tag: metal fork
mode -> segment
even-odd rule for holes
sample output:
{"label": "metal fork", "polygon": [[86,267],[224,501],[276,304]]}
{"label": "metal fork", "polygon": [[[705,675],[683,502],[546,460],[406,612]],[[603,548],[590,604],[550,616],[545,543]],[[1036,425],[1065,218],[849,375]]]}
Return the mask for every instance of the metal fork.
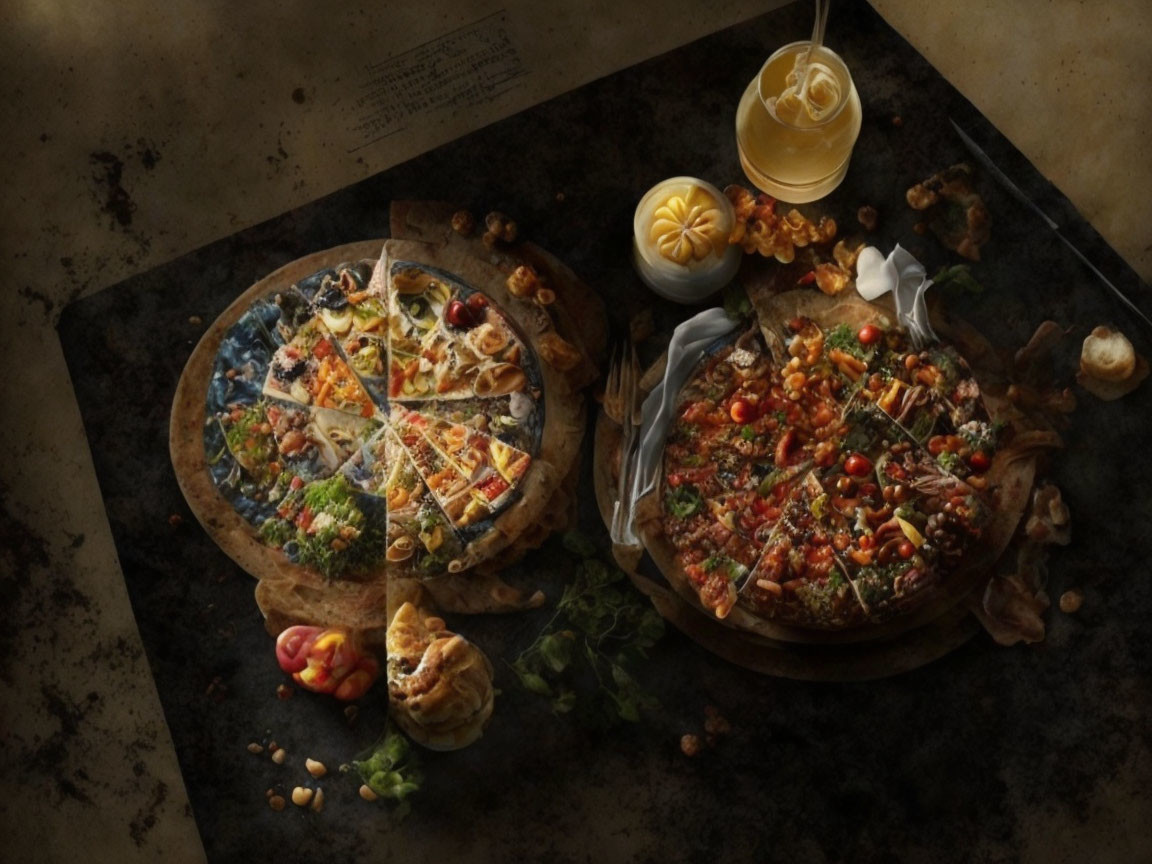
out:
{"label": "metal fork", "polygon": [[606,413],[622,427],[621,457],[616,499],[610,531],[613,543],[633,546],[639,542],[632,530],[632,494],[635,453],[639,440],[638,432],[641,421],[639,401],[639,366],[634,346],[626,339],[622,343],[610,370],[605,392],[604,407]]}

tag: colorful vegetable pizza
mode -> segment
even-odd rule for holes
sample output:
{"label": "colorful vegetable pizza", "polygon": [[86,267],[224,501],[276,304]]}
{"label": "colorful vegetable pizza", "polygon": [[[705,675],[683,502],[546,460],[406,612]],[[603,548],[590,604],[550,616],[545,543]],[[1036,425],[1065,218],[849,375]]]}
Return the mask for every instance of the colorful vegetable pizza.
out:
{"label": "colorful vegetable pizza", "polygon": [[736,627],[776,637],[803,631],[848,631],[903,619],[938,602],[951,601],[972,586],[965,574],[1012,533],[997,523],[1019,519],[1015,503],[1002,500],[1001,489],[1012,484],[1013,461],[997,458],[1006,430],[991,417],[974,374],[957,347],[942,343],[915,349],[884,310],[860,300],[839,300],[797,290],[760,304],[760,325],[708,350],[681,392],[666,442],[658,514],[641,523],[647,547],[676,589],[716,617]]}

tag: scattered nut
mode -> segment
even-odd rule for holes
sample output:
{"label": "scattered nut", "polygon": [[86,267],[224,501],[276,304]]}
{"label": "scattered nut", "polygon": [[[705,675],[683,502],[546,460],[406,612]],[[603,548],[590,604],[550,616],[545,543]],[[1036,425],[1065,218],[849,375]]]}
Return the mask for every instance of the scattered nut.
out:
{"label": "scattered nut", "polygon": [[306,770],[315,778],[321,777],[327,773],[326,766],[320,762],[307,757],[305,763]]}
{"label": "scattered nut", "polygon": [[286,751],[282,748],[277,748],[271,754],[271,760],[277,764],[283,764],[286,757]]}
{"label": "scattered nut", "polygon": [[191,315],[188,319],[188,323],[192,325],[198,325],[202,324],[202,320],[201,316],[195,315]]}
{"label": "scattered nut", "polygon": [[264,752],[263,746],[256,742],[252,742],[247,745],[247,749],[249,753],[256,754],[260,754]]}
{"label": "scattered nut", "polygon": [[701,743],[699,737],[694,734],[684,734],[680,740],[680,748],[684,755],[691,757],[696,756],[699,752]]}
{"label": "scattered nut", "polygon": [[294,688],[282,682],[277,688],[276,693],[278,699],[284,701],[291,699],[294,694]]}
{"label": "scattered nut", "polygon": [[492,211],[485,217],[486,233],[493,235],[494,240],[501,240],[506,243],[511,243],[516,239],[518,232],[517,224],[504,214],[497,211]]}
{"label": "scattered nut", "polygon": [[704,725],[705,732],[710,736],[717,736],[726,735],[731,732],[731,726],[728,720],[724,716],[719,713],[718,709],[714,706],[709,705],[705,707],[705,713],[706,717]]}
{"label": "scattered nut", "polygon": [[492,249],[495,245],[499,238],[498,235],[491,232],[485,232],[482,236],[482,241],[487,248]]}
{"label": "scattered nut", "polygon": [[913,230],[916,234],[920,235],[924,235],[927,233],[928,227],[926,223],[922,222],[918,222],[913,226]]}
{"label": "scattered nut", "polygon": [[268,805],[275,811],[281,811],[285,809],[286,803],[285,799],[279,795],[274,795],[268,798]]}
{"label": "scattered nut", "polygon": [[314,794],[312,789],[306,787],[296,786],[291,793],[291,799],[294,804],[301,807],[307,806],[312,799]]}
{"label": "scattered nut", "polygon": [[324,802],[324,794],[322,789],[318,787],[315,791],[311,804],[311,809],[316,812],[320,812],[323,808]]}
{"label": "scattered nut", "polygon": [[168,521],[169,525],[174,528],[180,526],[183,522],[183,518],[179,513],[174,513],[169,516]]}
{"label": "scattered nut", "polygon": [[541,286],[541,280],[534,268],[528,265],[521,265],[515,269],[507,279],[506,286],[509,292],[515,297],[524,298],[532,296]]}
{"label": "scattered nut", "polygon": [[555,200],[559,203],[563,203],[565,200],[565,193],[561,191],[556,193]]}
{"label": "scattered nut", "polygon": [[548,332],[540,335],[537,346],[540,356],[549,365],[561,372],[568,371],[579,365],[583,358],[582,354],[577,348],[554,332]]}
{"label": "scattered nut", "polygon": [[362,784],[359,790],[359,794],[361,798],[367,801],[373,801],[377,800],[379,796],[366,784]]}
{"label": "scattered nut", "polygon": [[452,215],[451,220],[451,225],[454,231],[462,236],[466,237],[471,235],[475,226],[475,220],[472,214],[467,210],[459,210]]}
{"label": "scattered nut", "polygon": [[878,211],[873,207],[869,205],[864,205],[859,208],[857,214],[857,218],[860,224],[869,232],[875,230],[878,222]]}
{"label": "scattered nut", "polygon": [[1084,599],[1081,591],[1073,589],[1063,593],[1059,599],[1059,607],[1061,611],[1068,614],[1072,614],[1078,611],[1081,607]]}

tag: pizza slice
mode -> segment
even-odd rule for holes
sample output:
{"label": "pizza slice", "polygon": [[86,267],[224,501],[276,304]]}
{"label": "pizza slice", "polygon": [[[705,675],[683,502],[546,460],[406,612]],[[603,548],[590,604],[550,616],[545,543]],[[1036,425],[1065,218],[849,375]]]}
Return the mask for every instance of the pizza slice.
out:
{"label": "pizza slice", "polygon": [[338,310],[320,310],[320,316],[332,334],[337,339],[350,366],[360,378],[365,387],[378,402],[385,402],[388,396],[387,377],[387,340],[388,320],[386,304],[383,299],[370,294],[366,291],[350,293],[347,305]]}
{"label": "pizza slice", "polygon": [[531,455],[466,423],[452,422],[444,418],[398,407],[393,412],[403,427],[417,430],[435,450],[468,484],[467,490],[445,498],[443,504],[449,516],[458,527],[464,527],[491,517],[513,500],[516,487],[531,465]]}
{"label": "pizza slice", "polygon": [[452,562],[460,559],[464,552],[464,544],[429,490],[411,457],[392,430],[388,429],[382,436],[388,473],[383,490],[388,505],[387,546],[386,557],[390,578],[439,576],[451,571]]}
{"label": "pizza slice", "polygon": [[376,414],[375,404],[341,355],[333,337],[318,315],[299,328],[291,340],[277,349],[270,363],[263,390],[266,395],[307,405],[334,409],[371,418]]}
{"label": "pizza slice", "polygon": [[792,490],[782,514],[776,523],[760,557],[739,591],[740,602],[759,615],[786,623],[826,629],[836,629],[857,624],[864,620],[865,611],[838,559],[833,545],[834,533],[823,517],[824,492],[817,477],[811,471]]}
{"label": "pizza slice", "polygon": [[382,426],[380,421],[331,409],[314,407],[306,408],[291,403],[268,401],[266,409],[267,421],[271,425],[279,458],[283,468],[307,481],[329,477],[358,452],[359,448]]}
{"label": "pizza slice", "polygon": [[405,401],[403,406],[426,417],[468,426],[525,452],[532,453],[538,449],[543,429],[543,411],[536,398],[525,391],[496,397],[449,400]]}

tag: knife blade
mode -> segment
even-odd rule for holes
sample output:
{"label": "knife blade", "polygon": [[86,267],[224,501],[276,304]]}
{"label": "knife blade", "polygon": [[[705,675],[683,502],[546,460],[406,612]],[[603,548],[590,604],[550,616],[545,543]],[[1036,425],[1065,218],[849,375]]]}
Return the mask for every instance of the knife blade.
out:
{"label": "knife blade", "polygon": [[1024,193],[992,160],[985,152],[954,120],[950,119],[950,123],[966,147],[984,169],[1016,200],[1044,221],[1062,243],[1133,313],[1152,331],[1152,319],[1115,285],[1069,240],[1061,233],[1059,225]]}

